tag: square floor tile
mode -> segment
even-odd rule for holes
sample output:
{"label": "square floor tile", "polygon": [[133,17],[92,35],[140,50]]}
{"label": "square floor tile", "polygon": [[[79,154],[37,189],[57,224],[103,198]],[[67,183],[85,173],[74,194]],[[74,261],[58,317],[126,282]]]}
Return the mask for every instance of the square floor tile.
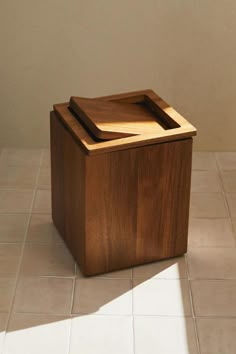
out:
{"label": "square floor tile", "polygon": [[36,183],[39,170],[39,167],[29,166],[8,166],[0,165],[0,188],[10,188],[29,189],[33,189],[36,187]]}
{"label": "square floor tile", "polygon": [[200,345],[201,354],[236,354],[236,335],[235,337],[236,329],[236,319],[226,319],[224,318],[220,319],[216,318],[212,319],[199,318],[197,321],[197,328]]}
{"label": "square floor tile", "polygon": [[0,213],[29,213],[32,203],[34,192],[33,190],[0,190]]}
{"label": "square floor tile", "polygon": [[75,276],[75,262],[72,257],[70,253],[64,244],[51,244],[26,244],[25,246],[22,260],[20,273],[23,275],[55,276]]}
{"label": "square floor tile", "polygon": [[73,309],[73,313],[85,314],[92,313],[104,314],[123,315],[128,315],[132,313],[132,304],[131,281],[127,279],[118,279],[86,278],[77,278],[76,281],[74,299]]}
{"label": "square floor tile", "polygon": [[188,243],[190,247],[235,247],[236,244],[234,234],[231,223],[230,219],[211,219],[191,218],[189,224]]}
{"label": "square floor tile", "polygon": [[3,347],[3,343],[5,335],[5,334],[7,323],[8,314],[6,313],[0,313],[0,352],[2,351]]}
{"label": "square floor tile", "polygon": [[10,165],[15,166],[39,166],[41,162],[42,158],[43,150],[41,149],[25,149],[9,148],[5,148],[2,150],[1,159],[1,163],[3,163],[10,166]]}
{"label": "square floor tile", "polygon": [[0,276],[5,275],[15,275],[17,271],[22,246],[19,244],[0,244]]}
{"label": "square floor tile", "polygon": [[135,315],[146,315],[187,316],[191,316],[191,308],[190,304],[188,284],[186,280],[169,280],[153,279],[142,282],[139,278],[139,280],[133,280],[134,289],[133,287],[133,310]]}
{"label": "square floor tile", "polygon": [[0,242],[4,242],[8,243],[15,242],[19,242],[19,243],[23,241],[25,234],[28,220],[29,216],[26,214],[10,215],[4,214],[6,215],[0,215]]}
{"label": "square floor tile", "polygon": [[228,212],[226,206],[223,196],[221,193],[192,193],[191,195],[190,210],[190,216],[193,217],[204,217],[213,218],[211,217],[218,218],[223,218],[228,216]]}
{"label": "square floor tile", "polygon": [[218,173],[214,171],[192,171],[191,190],[193,192],[205,192],[209,193],[214,192],[221,192],[222,187],[221,186],[221,181],[220,181]]}
{"label": "square floor tile", "polygon": [[25,314],[13,314],[11,317],[8,331],[6,336],[6,340],[4,354],[51,354],[55,353],[58,354],[64,354],[68,353],[70,328],[70,319],[62,316],[45,315]]}
{"label": "square floor tile", "polygon": [[216,158],[220,169],[223,170],[236,170],[236,152],[218,152],[220,153],[216,153]]}
{"label": "square floor tile", "polygon": [[192,318],[179,318],[147,316],[149,317],[141,316],[134,317],[135,345],[135,354],[152,354],[156,353],[165,354],[198,354],[194,326]]}
{"label": "square floor tile", "polygon": [[62,243],[63,241],[54,225],[50,214],[32,214],[26,242],[33,243]]}
{"label": "square floor tile", "polygon": [[229,207],[231,217],[236,218],[236,193],[229,193],[231,194],[226,194],[227,200]]}
{"label": "square floor tile", "polygon": [[217,316],[229,317],[236,316],[236,280],[193,280],[190,282],[193,296],[193,302],[195,314],[196,316],[215,317],[213,316],[219,317]]}
{"label": "square floor tile", "polygon": [[185,260],[185,259],[184,255],[183,257],[178,257],[171,259],[156,262],[140,266],[138,266],[133,268],[133,278],[136,279],[140,278],[145,279],[155,278],[166,279],[173,279],[186,278],[187,276],[187,272]]}
{"label": "square floor tile", "polygon": [[34,202],[33,213],[43,213],[50,214],[51,212],[51,190],[39,190],[41,189],[37,190],[35,200]]}
{"label": "square floor tile", "polygon": [[38,188],[41,189],[50,189],[51,187],[51,169],[47,167],[42,167],[40,172],[38,184]]}
{"label": "square floor tile", "polygon": [[0,277],[0,312],[7,312],[9,309],[11,302],[12,294],[14,289],[15,279],[14,277],[7,277],[3,276],[5,277]]}
{"label": "square floor tile", "polygon": [[221,173],[221,177],[223,182],[223,186],[225,191],[231,193],[231,192],[236,193],[236,171],[226,171],[228,172],[223,172]]}
{"label": "square floor tile", "polygon": [[69,314],[70,312],[73,283],[73,279],[58,278],[48,277],[50,278],[42,277],[24,277],[19,279],[18,285],[17,287],[14,305],[14,311],[27,313],[28,312],[34,313],[61,314]]}
{"label": "square floor tile", "polygon": [[192,165],[192,169],[195,170],[217,170],[216,160],[215,157],[214,153],[208,152],[193,152]]}
{"label": "square floor tile", "polygon": [[236,279],[236,248],[197,248],[189,250],[187,257],[188,259],[189,273],[190,277],[196,279]]}
{"label": "square floor tile", "polygon": [[129,316],[95,316],[89,315],[87,316],[81,316],[73,318],[72,323],[70,354],[78,353],[89,354],[93,353],[100,354],[134,354],[133,347],[132,318]]}

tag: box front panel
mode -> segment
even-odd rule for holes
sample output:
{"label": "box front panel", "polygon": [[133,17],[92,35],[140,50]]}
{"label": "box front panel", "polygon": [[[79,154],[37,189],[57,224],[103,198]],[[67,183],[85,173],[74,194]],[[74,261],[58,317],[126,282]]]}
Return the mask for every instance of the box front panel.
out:
{"label": "box front panel", "polygon": [[100,155],[86,157],[86,224],[85,228],[86,240],[85,254],[86,260],[86,274],[90,275],[114,270],[182,254],[186,251],[187,240],[191,168],[192,138],[174,142],[159,144]]}
{"label": "box front panel", "polygon": [[187,248],[187,242],[189,207],[191,172],[192,138],[184,140],[147,147],[140,151],[138,159],[137,227],[136,252],[137,261],[143,263],[184,254]]}
{"label": "box front panel", "polygon": [[135,244],[137,229],[136,215],[137,178],[136,153],[134,149],[124,151],[88,157],[86,165],[86,264],[87,274],[106,272],[115,269],[119,269],[125,266],[132,266],[135,258]]}

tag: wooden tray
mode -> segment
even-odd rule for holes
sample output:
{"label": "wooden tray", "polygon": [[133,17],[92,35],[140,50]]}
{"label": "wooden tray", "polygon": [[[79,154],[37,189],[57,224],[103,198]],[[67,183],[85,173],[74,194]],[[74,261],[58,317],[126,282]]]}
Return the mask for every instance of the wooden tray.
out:
{"label": "wooden tray", "polygon": [[99,139],[110,140],[130,136],[157,132],[163,132],[163,130],[178,128],[179,124],[177,123],[167,115],[164,115],[155,101],[151,99],[148,95],[143,95],[141,98],[139,97],[136,102],[126,102],[113,100],[111,101],[100,99],[91,99],[76,97],[71,97],[70,102],[70,107],[74,113],[78,116],[92,133],[95,136]]}
{"label": "wooden tray", "polygon": [[170,106],[151,90],[140,91],[91,99],[76,97],[71,97],[69,104],[67,103],[54,105],[54,110],[68,128],[78,140],[81,145],[88,154],[94,154],[101,153],[107,150],[111,151],[152,144],[153,143],[183,139],[191,136],[196,135],[196,129]]}

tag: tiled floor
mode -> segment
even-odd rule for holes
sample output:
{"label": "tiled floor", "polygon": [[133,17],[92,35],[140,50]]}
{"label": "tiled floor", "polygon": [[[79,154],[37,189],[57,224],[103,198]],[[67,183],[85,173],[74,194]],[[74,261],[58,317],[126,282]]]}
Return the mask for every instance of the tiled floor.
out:
{"label": "tiled floor", "polygon": [[189,250],[187,256],[91,278],[83,278],[50,220],[50,165],[49,152],[44,150],[3,149],[0,152],[0,354],[80,354],[236,354],[236,348],[236,153],[194,153],[189,234]]}

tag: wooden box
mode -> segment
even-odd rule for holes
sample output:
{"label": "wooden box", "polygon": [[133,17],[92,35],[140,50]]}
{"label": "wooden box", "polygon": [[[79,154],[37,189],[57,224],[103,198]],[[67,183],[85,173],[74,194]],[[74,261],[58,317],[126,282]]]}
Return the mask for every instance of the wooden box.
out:
{"label": "wooden box", "polygon": [[51,114],[51,156],[52,178],[52,215],[54,223],[77,262],[84,275],[94,275],[185,254],[187,247],[192,147],[192,136],[196,134],[195,128],[151,90],[135,92],[93,99],[71,97],[69,103],[56,104]]}

